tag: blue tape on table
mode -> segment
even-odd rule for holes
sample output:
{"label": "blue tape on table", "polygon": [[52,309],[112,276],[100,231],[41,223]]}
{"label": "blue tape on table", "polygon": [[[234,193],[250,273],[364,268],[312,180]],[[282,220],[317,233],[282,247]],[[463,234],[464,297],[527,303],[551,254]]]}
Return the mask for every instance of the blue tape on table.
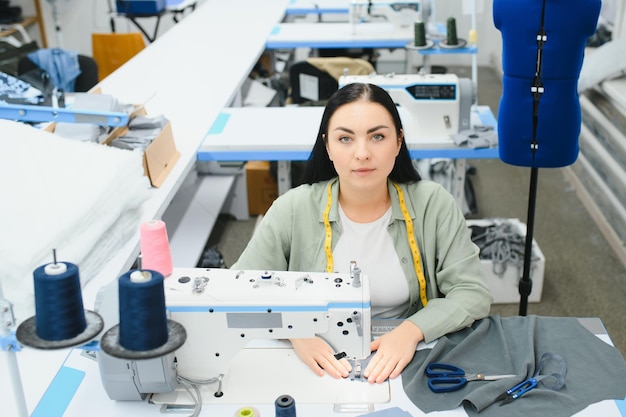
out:
{"label": "blue tape on table", "polygon": [[618,409],[623,417],[626,417],[626,398],[623,400],[617,400],[615,401]]}
{"label": "blue tape on table", "polygon": [[72,399],[85,376],[85,372],[70,367],[62,366],[51,383],[31,415],[31,417],[62,417],[65,413]]}
{"label": "blue tape on table", "polygon": [[230,117],[230,113],[220,113],[211,127],[208,132],[208,135],[217,134],[221,134],[223,131]]}

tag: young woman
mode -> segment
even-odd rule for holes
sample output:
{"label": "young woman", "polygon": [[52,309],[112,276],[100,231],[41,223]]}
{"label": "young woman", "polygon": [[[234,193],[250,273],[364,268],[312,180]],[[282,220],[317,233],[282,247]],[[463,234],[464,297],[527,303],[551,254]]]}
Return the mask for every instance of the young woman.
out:
{"label": "young woman", "polygon": [[[374,318],[407,318],[399,326],[371,343],[371,350],[376,351],[363,373],[369,382],[379,383],[398,376],[411,360],[420,341],[428,342],[469,325],[488,314],[492,298],[484,280],[479,259],[479,249],[473,243],[463,215],[455,200],[444,188],[434,182],[422,181],[411,161],[403,135],[401,120],[394,102],[385,90],[373,84],[354,83],[341,88],[327,102],[316,141],[304,172],[302,184],[279,197],[268,211],[233,269],[251,269],[349,272],[350,261],[354,261],[370,279],[372,314]],[[290,340],[297,354],[318,375],[327,373],[335,377],[347,377],[351,369],[348,361],[335,359],[333,350],[320,338]]]}

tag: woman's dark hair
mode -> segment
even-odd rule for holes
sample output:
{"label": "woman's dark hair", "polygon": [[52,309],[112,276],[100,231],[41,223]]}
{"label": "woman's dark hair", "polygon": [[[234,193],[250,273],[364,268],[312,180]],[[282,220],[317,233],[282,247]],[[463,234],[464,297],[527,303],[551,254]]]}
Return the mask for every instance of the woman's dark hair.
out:
{"label": "woman's dark hair", "polygon": [[[386,91],[377,85],[366,83],[352,83],[341,88],[330,97],[326,105],[321,121],[316,141],[304,169],[300,184],[310,184],[331,179],[338,175],[327,152],[326,145],[326,139],[328,135],[328,127],[330,119],[337,109],[346,104],[361,100],[377,103],[385,107],[393,119],[398,137],[402,136],[402,123],[396,106],[392,99]],[[404,137],[402,137],[401,147],[389,177],[393,181],[400,183],[416,182],[420,180],[419,174],[412,163]]]}

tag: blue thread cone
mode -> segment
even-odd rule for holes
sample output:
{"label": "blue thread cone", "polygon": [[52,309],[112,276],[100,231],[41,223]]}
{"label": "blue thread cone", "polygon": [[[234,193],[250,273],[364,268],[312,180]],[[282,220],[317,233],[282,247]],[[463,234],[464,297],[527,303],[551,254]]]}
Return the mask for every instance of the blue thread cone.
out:
{"label": "blue thread cone", "polygon": [[[168,340],[168,327],[165,306],[165,300],[163,284],[163,275],[156,271],[148,270],[138,271],[134,270],[126,273],[119,278],[119,344],[127,349],[135,351],[145,351],[155,349],[165,344]],[[136,281],[137,274],[142,274],[148,279]]]}
{"label": "blue thread cone", "polygon": [[52,274],[46,273],[46,265],[39,266],[33,273],[36,315],[36,333],[39,338],[51,341],[56,341],[74,338],[83,332],[87,326],[81,293],[80,280],[78,267],[71,263],[65,262],[66,271],[60,273]]}
{"label": "blue thread cone", "polygon": [[296,417],[295,400],[291,396],[287,395],[282,395],[275,400],[275,417]]}

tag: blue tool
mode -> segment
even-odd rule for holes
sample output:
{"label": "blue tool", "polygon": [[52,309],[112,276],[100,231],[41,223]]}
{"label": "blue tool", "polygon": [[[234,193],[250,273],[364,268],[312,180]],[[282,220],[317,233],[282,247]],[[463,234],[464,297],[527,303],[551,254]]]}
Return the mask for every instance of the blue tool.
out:
{"label": "blue tool", "polygon": [[[537,387],[540,381],[547,388],[554,390],[560,390],[565,384],[565,377],[567,369],[564,359],[558,355],[553,353],[547,352],[542,355],[539,364],[535,373],[532,377],[528,378],[517,385],[509,389],[497,397],[495,401],[501,401],[500,406],[507,404],[519,398],[529,391]],[[560,367],[559,372],[548,374],[540,374],[550,360],[556,361]]]}
{"label": "blue tool", "polygon": [[500,375],[486,375],[481,373],[473,374],[469,374],[457,366],[445,363],[430,363],[426,368],[425,372],[428,378],[428,385],[431,390],[436,393],[442,393],[455,391],[460,389],[466,385],[469,381],[490,381],[515,377],[516,375],[512,374]]}
{"label": "blue tool", "polygon": [[529,391],[537,386],[539,382],[542,378],[538,377],[532,377],[525,380],[519,384],[511,388],[504,393],[497,397],[495,401],[502,401],[501,405],[507,404],[520,397]]}

